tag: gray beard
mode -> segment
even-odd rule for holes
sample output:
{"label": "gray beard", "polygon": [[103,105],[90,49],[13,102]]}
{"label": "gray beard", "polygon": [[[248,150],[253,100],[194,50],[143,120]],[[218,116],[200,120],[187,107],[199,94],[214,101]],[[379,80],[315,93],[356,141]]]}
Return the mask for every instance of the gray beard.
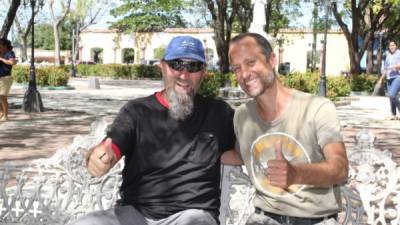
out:
{"label": "gray beard", "polygon": [[186,94],[177,94],[173,89],[169,89],[166,94],[169,102],[169,113],[171,117],[179,121],[182,121],[188,117],[192,113],[193,109],[193,96]]}

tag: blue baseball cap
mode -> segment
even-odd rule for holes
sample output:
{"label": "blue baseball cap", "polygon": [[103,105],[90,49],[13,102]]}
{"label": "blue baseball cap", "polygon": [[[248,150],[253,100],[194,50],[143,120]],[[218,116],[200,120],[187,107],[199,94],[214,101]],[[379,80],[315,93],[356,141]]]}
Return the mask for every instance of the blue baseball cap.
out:
{"label": "blue baseball cap", "polygon": [[183,58],[187,59],[191,59],[199,61],[206,63],[203,45],[201,41],[199,39],[189,36],[177,36],[172,39],[168,45],[165,52],[163,59],[166,60],[183,59]]}

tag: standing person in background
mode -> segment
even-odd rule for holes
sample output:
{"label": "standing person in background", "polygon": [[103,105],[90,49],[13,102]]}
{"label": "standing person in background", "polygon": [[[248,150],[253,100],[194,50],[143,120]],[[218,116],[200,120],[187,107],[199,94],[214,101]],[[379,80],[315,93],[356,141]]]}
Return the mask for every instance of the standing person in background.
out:
{"label": "standing person in background", "polygon": [[347,180],[348,168],[348,163],[345,149],[340,131],[340,126],[334,104],[327,99],[285,87],[280,82],[275,71],[276,63],[276,57],[268,41],[259,34],[251,33],[245,33],[235,37],[230,41],[229,56],[230,64],[242,89],[254,99],[238,107],[235,113],[234,122],[234,128],[238,143],[237,148],[245,164],[252,182],[257,190],[254,199],[255,212],[247,220],[247,225],[307,225],[316,224],[331,218],[336,218],[341,206],[341,201],[339,185]]}
{"label": "standing person in background", "polygon": [[0,40],[0,121],[8,121],[8,102],[7,97],[11,87],[13,80],[11,74],[12,66],[16,64],[16,60],[15,53],[12,51],[13,47],[10,41],[2,37]]}
{"label": "standing person in background", "polygon": [[400,116],[397,116],[396,109],[400,112],[400,104],[398,94],[400,91],[400,52],[395,41],[389,41],[389,48],[387,52],[383,70],[382,75],[379,81],[381,84],[386,76],[387,83],[388,96],[390,100],[390,104],[392,116],[389,118],[392,120],[399,120]]}

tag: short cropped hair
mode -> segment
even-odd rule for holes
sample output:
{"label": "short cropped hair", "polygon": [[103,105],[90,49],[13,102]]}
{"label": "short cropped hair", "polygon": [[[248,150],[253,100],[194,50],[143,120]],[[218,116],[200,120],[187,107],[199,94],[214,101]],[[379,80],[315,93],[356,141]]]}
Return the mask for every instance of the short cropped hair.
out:
{"label": "short cropped hair", "polygon": [[234,44],[242,40],[247,37],[250,37],[254,39],[259,47],[262,49],[262,54],[267,58],[265,59],[269,59],[273,50],[271,46],[271,45],[266,38],[259,34],[255,33],[244,33],[240,34],[231,39],[230,43],[233,44]]}

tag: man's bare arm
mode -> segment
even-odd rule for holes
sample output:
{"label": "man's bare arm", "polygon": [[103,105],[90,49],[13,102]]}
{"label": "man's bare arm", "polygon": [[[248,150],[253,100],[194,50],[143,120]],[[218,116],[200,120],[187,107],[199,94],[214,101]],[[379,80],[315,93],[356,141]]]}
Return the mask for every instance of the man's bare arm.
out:
{"label": "man's bare arm", "polygon": [[267,175],[271,181],[272,185],[283,188],[286,188],[293,184],[301,184],[312,185],[322,187],[326,187],[341,183],[347,180],[348,172],[348,162],[345,148],[343,143],[338,142],[328,144],[324,147],[323,152],[325,157],[324,161],[316,163],[297,165],[292,165],[285,159],[277,159],[268,161]]}
{"label": "man's bare arm", "polygon": [[221,162],[226,165],[238,166],[243,165],[243,162],[239,154],[236,150],[232,149],[233,150],[229,150],[223,153],[221,157]]}

